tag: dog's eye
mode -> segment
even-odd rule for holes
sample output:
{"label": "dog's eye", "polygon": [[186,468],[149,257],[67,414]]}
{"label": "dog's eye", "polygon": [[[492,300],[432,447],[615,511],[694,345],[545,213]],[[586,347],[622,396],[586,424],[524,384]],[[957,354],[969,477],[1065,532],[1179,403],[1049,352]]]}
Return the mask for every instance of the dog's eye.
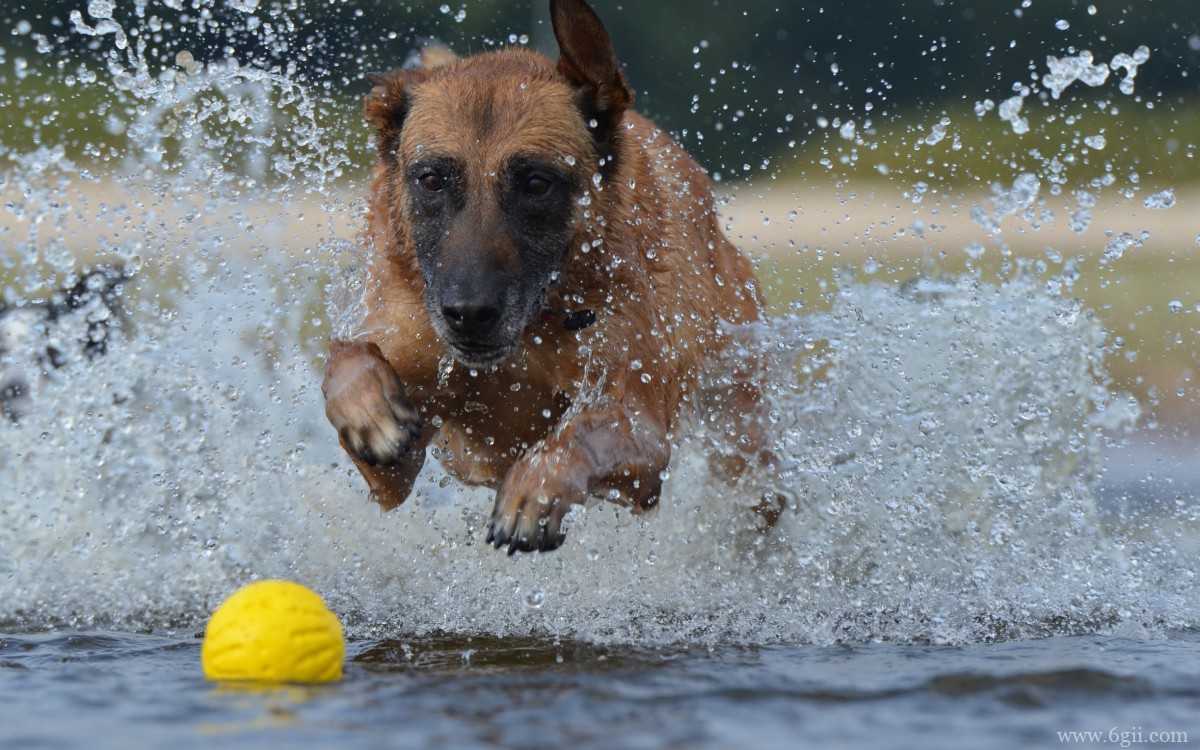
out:
{"label": "dog's eye", "polygon": [[526,194],[535,197],[541,197],[546,195],[550,190],[552,186],[552,182],[544,177],[535,175],[530,177],[526,182],[524,187]]}
{"label": "dog's eye", "polygon": [[418,179],[418,183],[426,190],[430,192],[440,192],[445,186],[443,178],[435,173],[424,173]]}

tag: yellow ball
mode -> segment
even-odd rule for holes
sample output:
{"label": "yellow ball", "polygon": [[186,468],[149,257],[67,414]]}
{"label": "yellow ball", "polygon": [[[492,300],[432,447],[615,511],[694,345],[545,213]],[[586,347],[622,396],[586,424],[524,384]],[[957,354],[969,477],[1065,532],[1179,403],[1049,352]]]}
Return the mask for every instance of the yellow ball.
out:
{"label": "yellow ball", "polygon": [[318,683],[335,681],[341,678],[345,649],[343,630],[338,617],[328,609],[319,595],[302,585],[283,580],[267,580],[249,584],[226,599],[210,617],[201,651],[201,659],[205,677],[214,680],[248,680],[253,681]]}

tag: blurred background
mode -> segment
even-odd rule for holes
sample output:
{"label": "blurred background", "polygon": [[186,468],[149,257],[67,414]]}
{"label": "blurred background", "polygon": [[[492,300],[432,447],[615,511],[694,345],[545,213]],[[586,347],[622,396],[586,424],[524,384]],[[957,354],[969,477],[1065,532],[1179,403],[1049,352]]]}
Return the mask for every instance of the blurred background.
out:
{"label": "blurred background", "polygon": [[[712,172],[726,201],[729,233],[759,261],[776,312],[800,312],[827,304],[838,284],[855,277],[902,283],[919,274],[966,270],[990,278],[1031,272],[1099,316],[1108,332],[1104,361],[1114,389],[1132,394],[1144,407],[1143,424],[1178,442],[1191,443],[1200,420],[1195,350],[1200,297],[1197,145],[1200,139],[1200,18],[1193,0],[864,0],[855,3],[595,0],[644,111],[671,132]],[[151,152],[155,169],[196,170],[189,142],[209,138],[215,154],[231,154],[231,142],[244,146],[242,163],[216,157],[204,167],[206,184],[245,196],[272,184],[290,199],[323,203],[330,236],[353,236],[355,198],[363,192],[372,155],[369,132],[359,116],[364,72],[402,65],[415,41],[436,36],[464,53],[518,43],[554,50],[544,3],[497,0],[201,1],[15,0],[0,7],[0,160],[11,172],[1,188],[8,210],[0,243],[28,236],[31,212],[19,192],[46,164],[29,155],[51,152],[96,184]],[[245,88],[209,87],[164,105],[146,92],[173,78],[180,89],[210,65],[272,72]],[[1047,81],[1048,57],[1081,61],[1085,50],[1110,70],[1104,83],[1056,88]],[[96,254],[103,239],[74,232],[71,253]],[[29,293],[29,282],[8,285],[7,298]],[[9,252],[6,272],[12,277],[19,253]],[[259,226],[276,210],[260,206]]]}
{"label": "blurred background", "polygon": [[[1136,73],[1139,91],[1181,113],[1195,114],[1200,58],[1200,23],[1193,0],[1090,3],[1085,0],[865,0],[850,4],[764,0],[636,3],[599,0],[595,2],[639,96],[639,107],[677,135],[702,162],[732,178],[804,172],[814,166],[794,157],[828,128],[820,121],[869,119],[880,126],[913,112],[971,113],[976,102],[989,96],[997,100],[1032,82],[1045,56],[1094,49],[1098,61],[1145,45],[1153,55]],[[516,0],[401,1],[237,0],[228,4],[132,1],[112,4],[112,19],[133,29],[145,16],[159,17],[160,36],[136,41],[148,45],[147,60],[172,69],[182,43],[198,63],[235,58],[242,64],[293,71],[289,75],[352,103],[362,95],[362,73],[401,65],[418,39],[433,37],[451,42],[462,54],[519,42],[554,52],[545,3]],[[105,39],[74,32],[72,10],[89,22],[84,0],[14,1],[0,9],[7,63],[23,57],[29,66],[50,65],[68,75],[77,64],[93,66]],[[1194,117],[1149,117],[1136,111],[1126,126],[1163,141],[1160,150],[1116,154],[1183,178],[1196,172],[1174,158],[1181,146],[1166,141],[1200,131]],[[78,111],[63,113],[57,125],[81,134],[101,123],[88,116],[87,102],[59,92],[52,105]],[[965,180],[1008,175],[1003,165],[960,164],[955,176]],[[2,114],[10,146],[19,113]],[[247,14],[263,19],[247,25]]]}

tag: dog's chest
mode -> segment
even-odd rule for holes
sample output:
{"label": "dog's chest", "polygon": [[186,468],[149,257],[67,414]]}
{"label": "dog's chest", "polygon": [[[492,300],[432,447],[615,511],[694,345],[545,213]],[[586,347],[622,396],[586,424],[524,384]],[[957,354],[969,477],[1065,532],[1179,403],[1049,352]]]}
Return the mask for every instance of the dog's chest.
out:
{"label": "dog's chest", "polygon": [[509,467],[532,446],[547,436],[560,420],[570,404],[570,398],[548,383],[518,380],[500,368],[489,372],[464,373],[462,377],[452,378],[431,389],[414,389],[413,395],[423,420],[438,430],[431,446],[431,454],[452,474],[464,482],[494,486],[502,480]]}

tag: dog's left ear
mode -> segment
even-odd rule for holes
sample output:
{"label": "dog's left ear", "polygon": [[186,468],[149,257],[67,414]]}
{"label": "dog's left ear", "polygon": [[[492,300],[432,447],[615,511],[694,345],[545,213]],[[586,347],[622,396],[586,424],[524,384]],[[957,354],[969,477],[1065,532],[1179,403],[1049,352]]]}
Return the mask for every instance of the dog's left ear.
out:
{"label": "dog's left ear", "polygon": [[627,84],[623,69],[615,54],[610,38],[598,16],[583,0],[549,0],[554,33],[560,49],[559,71],[579,87],[591,115],[610,128],[614,128],[626,110],[632,105],[634,97]]}

